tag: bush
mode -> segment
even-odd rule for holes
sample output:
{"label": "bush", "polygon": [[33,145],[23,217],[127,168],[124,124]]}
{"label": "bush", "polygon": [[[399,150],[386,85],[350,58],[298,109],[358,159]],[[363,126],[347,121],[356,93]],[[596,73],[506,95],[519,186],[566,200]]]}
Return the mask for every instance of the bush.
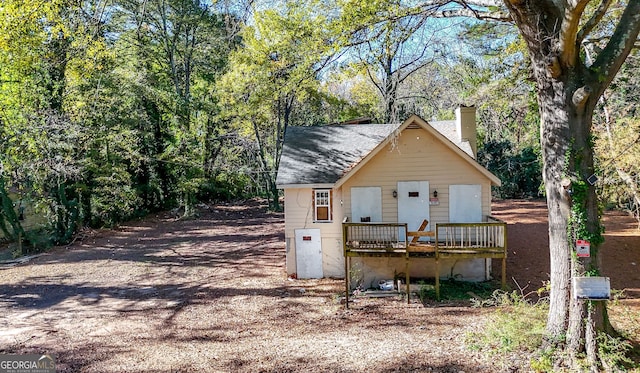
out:
{"label": "bush", "polygon": [[[516,292],[507,292],[500,290],[495,290],[491,297],[480,302],[476,302],[476,306],[486,306],[497,307],[491,318],[481,331],[468,334],[466,342],[470,348],[483,351],[503,360],[503,364],[510,369],[526,369],[528,364],[536,371],[544,371],[549,367],[553,366],[548,364],[553,361],[554,351],[542,353],[540,349],[544,340],[546,319],[548,311],[548,303],[544,301],[532,302]],[[518,356],[517,362],[512,356]]]}
{"label": "bush", "polygon": [[200,201],[229,201],[247,198],[251,196],[248,191],[251,181],[249,177],[240,173],[231,173],[223,172],[200,184],[196,197]]}
{"label": "bush", "polygon": [[91,207],[92,225],[97,226],[113,226],[135,215],[142,203],[135,188],[132,185],[129,174],[125,170],[114,167],[109,175],[95,177],[91,195]]}
{"label": "bush", "polygon": [[528,147],[518,150],[514,150],[512,142],[506,141],[492,141],[485,143],[478,153],[478,161],[499,178],[502,182],[502,186],[494,189],[497,198],[513,198],[534,197],[538,196],[540,187],[542,183],[542,166],[541,157],[538,151],[532,147]]}
{"label": "bush", "polygon": [[[496,286],[494,282],[474,282],[460,281],[453,278],[440,282],[440,299],[445,300],[469,300],[473,303],[483,298],[490,297]],[[422,281],[419,293],[419,297],[423,303],[426,299],[436,299],[436,295],[434,281]]]}

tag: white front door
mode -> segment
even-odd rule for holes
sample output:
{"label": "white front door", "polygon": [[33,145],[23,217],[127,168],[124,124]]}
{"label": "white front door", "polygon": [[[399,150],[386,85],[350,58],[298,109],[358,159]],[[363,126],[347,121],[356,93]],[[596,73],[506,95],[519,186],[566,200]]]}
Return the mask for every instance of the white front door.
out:
{"label": "white front door", "polygon": [[481,194],[482,190],[481,185],[449,185],[449,220],[453,223],[467,223],[482,222],[482,205]]}
{"label": "white front door", "polygon": [[[398,223],[408,223],[408,231],[416,231],[420,226],[423,220],[429,220],[429,181],[405,181],[397,183],[398,215]],[[400,239],[405,240],[404,233],[401,229]],[[425,230],[430,230],[430,222]],[[421,240],[428,240],[428,237],[422,237]]]}
{"label": "white front door", "polygon": [[382,222],[382,196],[381,187],[351,187],[351,202],[352,222],[358,223],[363,222]]}
{"label": "white front door", "polygon": [[315,278],[323,278],[323,265],[320,229],[295,229],[296,268],[297,277],[302,279]]}

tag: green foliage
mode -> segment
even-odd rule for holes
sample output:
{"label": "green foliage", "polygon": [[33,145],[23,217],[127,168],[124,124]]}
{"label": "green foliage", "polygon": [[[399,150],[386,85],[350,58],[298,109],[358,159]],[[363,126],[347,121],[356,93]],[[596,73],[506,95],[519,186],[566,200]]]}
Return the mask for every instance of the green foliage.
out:
{"label": "green foliage", "polygon": [[140,197],[132,185],[131,176],[126,170],[116,167],[112,167],[101,175],[93,178],[93,183],[90,203],[92,211],[91,218],[92,216],[91,224],[94,226],[113,226],[134,216],[140,209]]}
{"label": "green foliage", "polygon": [[494,194],[500,198],[512,198],[537,197],[542,180],[541,170],[542,166],[541,156],[535,148],[530,147],[526,147],[520,150],[515,150],[513,144],[507,140],[500,141],[491,141],[485,142],[478,152],[478,162],[484,166],[502,181],[502,185],[494,189]]}
{"label": "green foliage", "polygon": [[599,195],[608,207],[623,209],[631,213],[640,221],[640,140],[640,120],[634,115],[611,123],[603,134],[597,137],[595,142],[597,158],[599,164],[598,171],[598,176],[602,181],[598,183]]}
{"label": "green foliage", "polygon": [[4,177],[0,173],[0,229],[6,239],[15,240],[19,237],[24,237],[24,231],[18,216],[14,208],[14,204],[8,193],[5,183]]}
{"label": "green foliage", "polygon": [[492,305],[498,306],[482,332],[472,333],[466,341],[474,348],[493,354],[505,354],[518,351],[531,354],[541,346],[545,335],[545,325],[548,308],[548,304],[542,301],[534,303],[527,300],[515,292],[509,293],[501,291],[495,291],[492,298]]}
{"label": "green foliage", "polygon": [[486,352],[502,363],[505,367],[514,368],[513,355],[523,358],[518,368],[529,369],[538,372],[553,372],[561,352],[554,343],[545,343],[547,336],[545,327],[549,306],[545,298],[534,302],[527,297],[515,291],[509,292],[498,290],[481,305],[486,306],[497,307],[489,320],[481,331],[472,333],[467,336],[466,342],[471,348]]}
{"label": "green foliage", "polygon": [[[339,122],[361,116],[384,120],[393,105],[396,120],[415,112],[426,119],[445,119],[459,103],[478,106],[480,161],[503,180],[500,197],[536,196],[539,183],[538,106],[528,73],[529,61],[524,43],[510,25],[463,21],[452,25],[430,17],[422,5],[392,1],[283,1],[252,8],[251,22],[221,3],[196,0],[81,2],[66,0],[3,1],[0,10],[0,169],[8,189],[18,188],[49,218],[49,234],[55,242],[66,242],[82,225],[109,226],[146,212],[183,205],[188,212],[201,200],[268,196],[275,206],[279,195],[274,183],[284,131],[289,126]],[[613,118],[613,147],[600,135],[596,140],[602,165],[617,164],[637,186],[636,147],[624,152],[617,146],[637,132],[636,113],[638,53],[625,66],[609,92],[611,111],[630,118]],[[613,204],[639,210],[629,185],[603,166],[603,193]],[[10,235],[20,227],[6,216],[1,222]],[[454,51],[453,46],[463,43],[468,47]]]}
{"label": "green foliage", "polygon": [[213,12],[213,8],[203,2],[187,0],[148,3],[144,7],[142,1],[118,1],[112,5],[89,2],[80,3],[65,0],[25,2],[9,0],[1,5],[0,69],[0,171],[10,187],[21,188],[48,219],[48,231],[38,236],[52,243],[67,243],[82,225],[109,226],[145,212],[165,208],[178,201],[192,206],[202,180],[205,152],[211,149],[209,136],[219,125],[212,119],[216,112],[216,102],[210,98],[214,83],[226,64],[226,58],[233,43],[221,16]]}
{"label": "green foliage", "polygon": [[530,366],[533,371],[538,372],[551,372],[555,371],[555,361],[557,357],[558,352],[556,348],[548,347],[544,348],[537,352],[536,356],[530,360]]}
{"label": "green foliage", "polygon": [[255,196],[251,191],[252,181],[246,174],[240,173],[234,173],[222,172],[210,179],[200,185],[197,194],[198,200],[209,201],[207,200],[218,201],[230,201],[243,199]]}
{"label": "green foliage", "polygon": [[243,46],[233,51],[229,60],[229,68],[217,83],[217,92],[221,109],[219,117],[247,141],[242,144],[246,156],[254,160],[252,165],[257,185],[266,185],[265,194],[269,196],[274,208],[278,208],[278,192],[275,186],[275,178],[281,151],[284,132],[289,125],[308,124],[309,115],[304,109],[310,108],[305,102],[317,102],[316,109],[308,112],[315,114],[321,113],[320,105],[326,102],[318,92],[320,88],[318,72],[332,52],[333,47],[327,40],[326,30],[316,26],[327,22],[322,13],[313,12],[301,2],[287,2],[283,8],[269,9],[255,13],[253,26],[246,26],[242,31]]}
{"label": "green foliage", "polygon": [[612,336],[606,333],[600,332],[597,337],[598,347],[598,354],[603,363],[606,367],[608,371],[618,370],[622,371],[629,367],[639,367],[633,360],[629,358],[629,354],[633,348],[632,344],[627,339]]}
{"label": "green foliage", "polygon": [[[545,327],[546,319],[549,308],[548,302],[544,298],[533,302],[517,292],[505,292],[497,289],[492,296],[476,304],[480,307],[497,307],[491,318],[482,331],[468,334],[466,342],[471,348],[481,350],[493,355],[498,359],[504,359],[504,364],[510,366],[509,358],[514,354],[525,356],[532,370],[538,372],[556,372],[557,362],[563,360],[565,352],[557,346],[563,345],[564,341],[560,340],[553,343],[547,340],[548,336]],[[606,371],[624,371],[638,366],[629,357],[633,347],[629,341],[622,337],[616,337],[600,332],[597,337],[598,353]]]}
{"label": "green foliage", "polygon": [[569,237],[572,237],[574,241],[577,239],[586,240],[592,244],[596,248],[604,242],[604,226],[600,225],[599,220],[595,229],[589,229],[586,208],[588,184],[582,180],[573,180],[571,186],[571,197],[572,201],[571,206],[571,212],[569,226],[571,230]]}

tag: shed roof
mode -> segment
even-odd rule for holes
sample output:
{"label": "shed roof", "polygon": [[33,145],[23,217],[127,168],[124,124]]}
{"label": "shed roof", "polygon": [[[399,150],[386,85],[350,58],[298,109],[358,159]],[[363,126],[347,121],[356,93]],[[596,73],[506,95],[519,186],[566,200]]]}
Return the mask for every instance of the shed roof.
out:
{"label": "shed roof", "polygon": [[276,181],[277,187],[282,188],[286,186],[333,185],[353,172],[365,162],[360,162],[375,154],[383,146],[395,136],[394,131],[401,131],[409,125],[418,125],[439,136],[449,147],[462,154],[496,184],[500,184],[499,180],[476,162],[470,144],[466,141],[460,141],[457,135],[455,121],[440,121],[429,123],[414,115],[402,124],[356,124],[298,127],[288,127],[285,134],[283,148]]}

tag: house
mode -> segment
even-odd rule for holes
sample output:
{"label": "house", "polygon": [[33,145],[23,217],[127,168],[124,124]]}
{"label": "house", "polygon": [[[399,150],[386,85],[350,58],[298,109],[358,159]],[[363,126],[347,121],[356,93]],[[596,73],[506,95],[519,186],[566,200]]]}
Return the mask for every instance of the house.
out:
{"label": "house", "polygon": [[[409,232],[423,231],[434,232],[439,223],[462,223],[485,223],[491,212],[491,186],[500,186],[500,180],[476,161],[476,119],[474,107],[458,107],[455,121],[426,121],[414,114],[401,124],[349,124],[303,127],[289,127],[286,132],[277,179],[277,187],[284,190],[285,236],[286,242],[286,270],[289,275],[304,278],[336,277],[349,279],[346,273],[357,270],[360,277],[358,281],[365,287],[377,284],[379,280],[392,279],[400,273],[423,278],[447,278],[453,276],[461,280],[480,281],[490,279],[491,255],[457,257],[432,255],[414,255],[409,271],[407,250],[397,250],[397,242],[383,250],[361,256],[361,242],[347,238],[349,222],[358,225],[370,225],[378,230],[383,222],[391,223],[389,231],[401,245],[418,241],[428,244],[444,240],[444,233],[434,240],[435,233],[408,239]],[[458,230],[454,238],[464,240],[464,232]],[[353,262],[346,261],[347,256],[354,256]]]}

